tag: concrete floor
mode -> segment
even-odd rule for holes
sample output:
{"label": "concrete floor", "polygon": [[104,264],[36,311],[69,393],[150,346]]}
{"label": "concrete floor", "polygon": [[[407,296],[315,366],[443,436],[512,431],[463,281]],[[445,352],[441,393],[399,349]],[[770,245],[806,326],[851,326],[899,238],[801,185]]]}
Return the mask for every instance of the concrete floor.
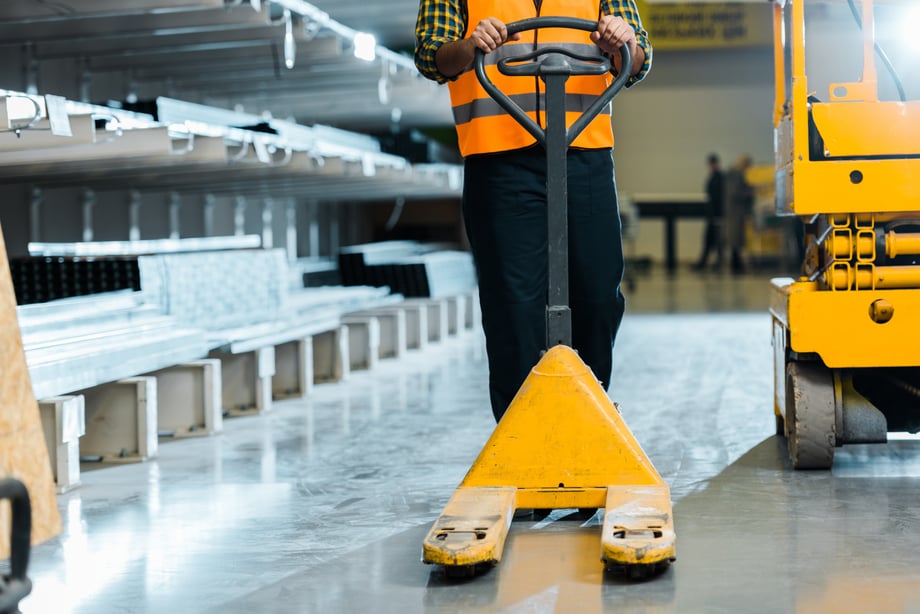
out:
{"label": "concrete floor", "polygon": [[29,573],[36,587],[21,609],[29,613],[392,612],[920,612],[920,441],[840,449],[832,472],[791,472],[784,441],[773,436],[770,321],[766,312],[767,278],[687,275],[639,277],[618,342],[612,399],[673,492],[678,561],[663,575],[642,583],[603,573],[599,557],[599,515],[587,522],[568,520],[560,510],[544,522],[515,521],[501,565],[481,576],[460,582],[420,562],[420,542],[492,430],[482,340],[474,333],[398,361],[385,361],[372,372],[355,372],[348,383],[319,385],[311,399],[279,402],[270,414],[226,420],[223,435],[164,443],[155,462],[85,471],[81,488],[59,498],[65,529],[60,537],[34,548]]}

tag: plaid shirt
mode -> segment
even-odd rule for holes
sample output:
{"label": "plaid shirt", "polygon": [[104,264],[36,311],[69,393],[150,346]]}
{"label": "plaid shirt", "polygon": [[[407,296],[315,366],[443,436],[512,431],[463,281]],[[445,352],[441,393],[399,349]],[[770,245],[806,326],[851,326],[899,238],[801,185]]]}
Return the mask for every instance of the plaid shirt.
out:
{"label": "plaid shirt", "polygon": [[[446,83],[449,79],[439,72],[435,60],[435,55],[442,44],[464,38],[467,30],[467,20],[466,3],[462,0],[421,0],[416,28],[415,64],[422,75],[440,83]],[[643,79],[650,68],[652,59],[652,48],[646,31],[643,27],[634,0],[601,0],[601,11],[605,14],[619,15],[635,29],[638,45],[645,51],[645,62],[639,73],[630,78],[627,87]]]}

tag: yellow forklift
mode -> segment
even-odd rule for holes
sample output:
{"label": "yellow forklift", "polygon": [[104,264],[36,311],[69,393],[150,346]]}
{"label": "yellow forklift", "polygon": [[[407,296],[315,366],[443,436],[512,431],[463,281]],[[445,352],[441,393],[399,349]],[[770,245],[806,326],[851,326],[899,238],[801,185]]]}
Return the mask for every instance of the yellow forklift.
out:
{"label": "yellow forklift", "polygon": [[[776,95],[775,107],[776,203],[779,214],[797,216],[802,223],[800,240],[804,258],[800,277],[772,279],[772,308],[777,434],[786,436],[792,464],[796,469],[830,469],[836,448],[846,444],[887,442],[889,432],[920,432],[920,100],[910,100],[897,71],[906,64],[906,42],[918,33],[894,32],[920,10],[919,0],[773,0],[775,43]],[[824,43],[837,48],[821,51]]]}

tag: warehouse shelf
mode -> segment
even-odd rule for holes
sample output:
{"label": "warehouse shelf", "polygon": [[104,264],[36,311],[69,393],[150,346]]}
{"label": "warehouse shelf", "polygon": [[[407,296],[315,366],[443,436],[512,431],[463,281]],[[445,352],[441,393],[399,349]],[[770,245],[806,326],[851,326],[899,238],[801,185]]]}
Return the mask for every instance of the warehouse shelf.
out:
{"label": "warehouse shelf", "polygon": [[175,253],[255,248],[261,247],[261,238],[257,235],[233,236],[125,241],[96,241],[64,243],[36,242],[29,243],[28,249],[31,256],[72,256],[93,257]]}
{"label": "warehouse shelf", "polygon": [[[25,138],[0,143],[0,180],[41,185],[72,185],[98,189],[171,190],[198,193],[297,196],[330,200],[371,200],[458,196],[461,182],[459,166],[447,164],[413,165],[403,158],[381,152],[377,139],[325,126],[308,126],[161,97],[158,101],[158,122],[133,114],[123,115],[119,110],[89,105],[68,107],[85,113],[66,116],[81,137],[57,137],[35,143],[24,127]],[[6,98],[36,98],[24,93],[4,91]],[[238,127],[252,125],[265,126],[269,133]],[[122,116],[130,120],[130,129],[120,126]],[[109,117],[98,129],[95,117]]]}
{"label": "warehouse shelf", "polygon": [[[192,239],[183,247],[167,243],[167,253],[134,256],[140,270],[141,289],[93,294],[16,308],[34,395],[42,407],[46,436],[59,491],[78,485],[80,458],[114,462],[142,461],[157,456],[157,436],[205,435],[220,432],[223,417],[269,411],[274,398],[308,395],[314,383],[346,379],[352,369],[372,369],[380,358],[399,358],[408,348],[419,348],[475,328],[475,290],[468,288],[452,297],[407,301],[386,287],[367,286],[303,288],[295,280],[283,250],[252,249],[244,244],[220,251],[196,251],[208,246]],[[70,250],[45,246],[47,251],[61,253]],[[162,413],[158,409],[158,395],[164,397]],[[96,253],[113,252],[97,246]]]}

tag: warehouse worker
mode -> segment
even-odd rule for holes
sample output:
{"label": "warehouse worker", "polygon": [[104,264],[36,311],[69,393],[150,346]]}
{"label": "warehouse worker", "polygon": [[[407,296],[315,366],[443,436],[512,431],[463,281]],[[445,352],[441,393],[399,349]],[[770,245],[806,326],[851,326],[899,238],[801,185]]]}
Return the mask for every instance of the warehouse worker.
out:
{"label": "warehouse worker", "polygon": [[694,270],[700,271],[704,270],[708,262],[709,254],[714,252],[716,256],[714,270],[720,270],[722,266],[723,256],[722,223],[724,194],[723,183],[724,176],[720,166],[720,160],[717,154],[711,153],[707,157],[708,174],[705,187],[706,194],[705,219],[705,226],[702,253],[697,263],[693,266]]}
{"label": "warehouse worker", "polygon": [[739,275],[745,273],[745,264],[742,256],[746,243],[747,226],[752,214],[755,194],[754,189],[747,179],[747,173],[752,165],[751,155],[745,154],[740,157],[726,174],[724,181],[724,194],[726,234],[726,241],[730,249],[731,257],[731,270],[733,274]]}
{"label": "warehouse worker", "polygon": [[[416,30],[415,62],[423,76],[449,85],[460,150],[464,158],[463,216],[477,271],[490,374],[490,396],[494,417],[499,421],[546,345],[547,264],[546,153],[530,134],[490,101],[471,69],[477,48],[490,55],[507,42],[521,44],[519,55],[530,51],[538,39],[541,44],[597,45],[619,67],[619,47],[628,45],[632,55],[629,86],[643,78],[651,65],[651,47],[633,0],[421,0]],[[607,390],[612,372],[612,347],[626,305],[620,290],[624,264],[612,155],[613,137],[608,107],[575,141],[568,154],[570,304],[573,346]],[[596,32],[565,29],[547,29],[508,36],[505,24],[539,16],[563,16],[597,21]],[[545,125],[542,97],[536,93],[538,80],[498,76],[493,81],[507,93],[520,93],[522,85],[531,93],[516,97],[525,111],[536,111],[538,124]],[[590,101],[607,87],[611,76],[573,78],[568,84],[567,99],[578,100],[587,95]],[[488,64],[499,59],[496,54],[485,59]]]}

